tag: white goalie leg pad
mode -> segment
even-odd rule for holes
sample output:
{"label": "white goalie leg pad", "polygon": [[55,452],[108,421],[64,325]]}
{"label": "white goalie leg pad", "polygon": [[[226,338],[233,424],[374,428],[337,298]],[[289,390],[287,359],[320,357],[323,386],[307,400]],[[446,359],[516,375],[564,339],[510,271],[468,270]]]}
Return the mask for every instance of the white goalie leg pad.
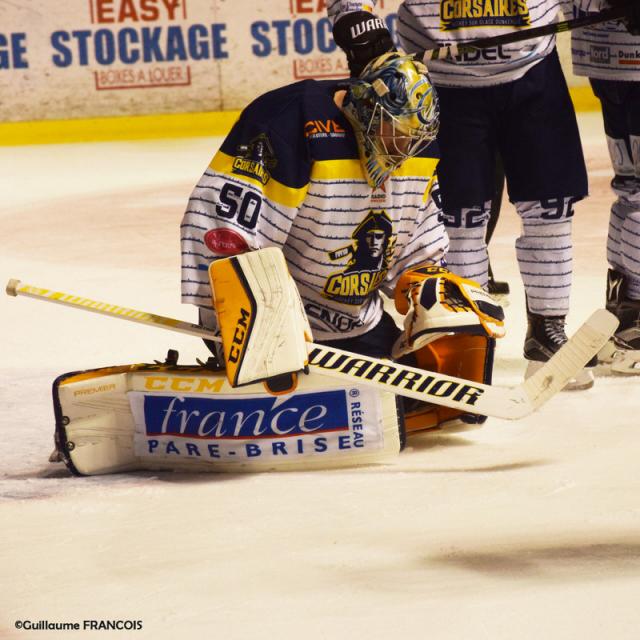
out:
{"label": "white goalie leg pad", "polygon": [[308,361],[306,341],[312,341],[311,330],[303,308],[297,288],[289,273],[283,253],[279,248],[273,247],[247,253],[213,262],[209,269],[215,308],[221,333],[227,376],[232,385],[237,386],[304,369]]}
{"label": "white goalie leg pad", "polygon": [[141,470],[160,470],[228,472],[250,472],[338,468],[393,461],[400,450],[404,435],[404,426],[396,394],[349,383],[344,384],[320,374],[302,376],[295,392],[276,396],[266,393],[261,383],[233,389],[222,371],[218,372],[195,366],[129,365],[63,375],[55,381],[53,390],[56,421],[56,446],[59,457],[75,475],[92,475]]}

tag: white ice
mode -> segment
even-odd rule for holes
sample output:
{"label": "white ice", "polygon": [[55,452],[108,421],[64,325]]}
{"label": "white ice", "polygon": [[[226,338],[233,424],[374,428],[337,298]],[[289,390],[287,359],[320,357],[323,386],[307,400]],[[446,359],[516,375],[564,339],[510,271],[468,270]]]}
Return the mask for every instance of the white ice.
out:
{"label": "white ice", "polygon": [[[640,378],[600,377],[591,391],[559,394],[533,416],[517,422],[491,420],[480,429],[460,434],[428,433],[413,439],[394,465],[339,471],[250,475],[145,473],[86,478],[72,478],[61,465],[48,464],[54,425],[49,387],[56,375],[73,370],[162,359],[169,347],[179,349],[183,364],[207,354],[199,340],[26,299],[0,296],[1,329],[0,638],[102,638],[337,639],[356,638],[445,639],[638,638],[640,622],[640,478],[636,475],[640,449]],[[179,304],[179,222],[189,193],[221,140],[205,139],[0,148],[0,282],[9,278],[193,321],[194,312]],[[578,205],[574,224],[575,270],[570,332],[604,301],[610,168],[599,114],[579,116],[591,180],[591,197]],[[512,206],[506,204],[491,249],[494,274],[512,285],[507,336],[498,347],[496,383],[516,384],[523,372],[524,300],[512,246],[520,226]],[[142,620],[143,630],[133,632],[56,632],[15,630],[15,620],[81,623],[85,620]]]}

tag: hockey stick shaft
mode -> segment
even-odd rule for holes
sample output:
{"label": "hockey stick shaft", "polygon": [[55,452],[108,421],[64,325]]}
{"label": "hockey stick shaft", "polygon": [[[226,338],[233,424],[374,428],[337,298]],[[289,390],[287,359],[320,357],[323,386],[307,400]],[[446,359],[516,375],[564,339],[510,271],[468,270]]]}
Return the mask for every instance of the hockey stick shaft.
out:
{"label": "hockey stick shaft", "polygon": [[491,37],[483,38],[466,43],[447,46],[427,50],[417,53],[416,57],[422,58],[425,62],[449,57],[453,57],[466,52],[513,43],[568,31],[621,18],[628,15],[631,8],[631,3],[604,10],[599,13],[541,26],[507,33]]}
{"label": "hockey stick shaft", "polygon": [[11,278],[6,287],[6,293],[11,296],[24,296],[38,300],[50,302],[107,316],[135,322],[149,326],[154,326],[197,337],[220,341],[220,338],[201,326],[172,318],[95,300],[67,293],[33,286]]}
{"label": "hockey stick shaft", "polygon": [[[605,310],[597,310],[562,349],[533,376],[524,383],[515,387],[496,387],[346,351],[318,344],[310,344],[309,366],[318,373],[400,395],[473,413],[507,419],[521,418],[535,410],[561,389],[607,341],[617,327],[617,319]],[[214,333],[194,324],[163,316],[22,283],[18,280],[10,280],[6,287],[7,295],[29,297],[99,314],[161,328],[201,338],[220,340]]]}

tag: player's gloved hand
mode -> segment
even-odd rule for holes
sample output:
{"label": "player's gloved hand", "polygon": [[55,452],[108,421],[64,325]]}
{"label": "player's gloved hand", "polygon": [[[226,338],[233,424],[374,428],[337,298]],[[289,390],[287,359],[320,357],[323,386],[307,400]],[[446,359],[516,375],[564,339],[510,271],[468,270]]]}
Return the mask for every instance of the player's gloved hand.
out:
{"label": "player's gloved hand", "polygon": [[359,76],[366,65],[373,59],[387,52],[396,50],[390,33],[381,19],[367,11],[356,11],[345,14],[336,21],[333,28],[333,36],[336,43],[346,54],[350,71],[352,77]]}
{"label": "player's gloved hand", "polygon": [[422,266],[409,270],[402,275],[396,288],[395,297],[395,305],[397,310],[405,315],[404,332],[393,347],[393,357],[398,358],[407,353],[419,350],[423,346],[449,334],[463,334],[480,335],[492,338],[499,338],[505,335],[504,314],[501,306],[477,283],[457,276],[443,267],[433,266]]}
{"label": "player's gloved hand", "polygon": [[626,6],[627,8],[627,16],[623,20],[628,32],[633,35],[640,36],[640,2],[637,0],[608,0],[613,7]]}
{"label": "player's gloved hand", "polygon": [[281,248],[269,247],[228,258],[216,260],[208,267],[215,309],[221,333],[226,374],[231,386],[238,386],[259,381],[272,381],[278,378],[285,378],[287,383],[266,384],[270,391],[286,391],[296,384],[294,373],[307,369],[308,358],[306,343],[312,341],[311,330],[296,286],[289,272]]}

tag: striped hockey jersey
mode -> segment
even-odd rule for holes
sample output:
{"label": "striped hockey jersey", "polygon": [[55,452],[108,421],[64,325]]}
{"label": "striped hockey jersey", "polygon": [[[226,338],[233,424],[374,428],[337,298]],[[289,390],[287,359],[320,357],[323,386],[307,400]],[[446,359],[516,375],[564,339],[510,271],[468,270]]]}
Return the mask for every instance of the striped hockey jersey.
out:
{"label": "striped hockey jersey", "polygon": [[[593,25],[587,28],[579,29],[572,33],[571,43],[573,70],[576,75],[605,80],[640,81],[640,37],[630,34],[623,22],[618,20]],[[611,6],[606,0],[575,0],[575,14],[580,15],[596,13]]]}
{"label": "striped hockey jersey", "polygon": [[[571,18],[571,0],[403,0],[398,11],[397,31],[401,47],[409,53],[446,46],[466,43],[476,39],[495,36],[516,30],[543,26],[557,21],[559,11],[565,12]],[[554,35],[462,54],[450,59],[426,61],[434,84],[445,86],[478,87],[502,84],[519,78],[554,49],[556,40]],[[334,22],[345,13],[358,10],[370,10],[377,0],[329,0],[328,5],[328,16]]]}
{"label": "striped hockey jersey", "polygon": [[275,246],[282,247],[290,271],[298,287],[316,340],[354,337],[374,328],[383,313],[380,290],[392,295],[397,279],[403,271],[422,262],[441,264],[448,242],[435,200],[437,149],[435,143],[394,171],[381,190],[369,187],[358,157],[358,148],[352,129],[333,98],[339,82],[307,80],[269,92],[255,100],[244,110],[192,193],[181,226],[182,276],[182,301],[200,306],[203,323],[215,329],[207,269],[212,260],[249,250]]}

